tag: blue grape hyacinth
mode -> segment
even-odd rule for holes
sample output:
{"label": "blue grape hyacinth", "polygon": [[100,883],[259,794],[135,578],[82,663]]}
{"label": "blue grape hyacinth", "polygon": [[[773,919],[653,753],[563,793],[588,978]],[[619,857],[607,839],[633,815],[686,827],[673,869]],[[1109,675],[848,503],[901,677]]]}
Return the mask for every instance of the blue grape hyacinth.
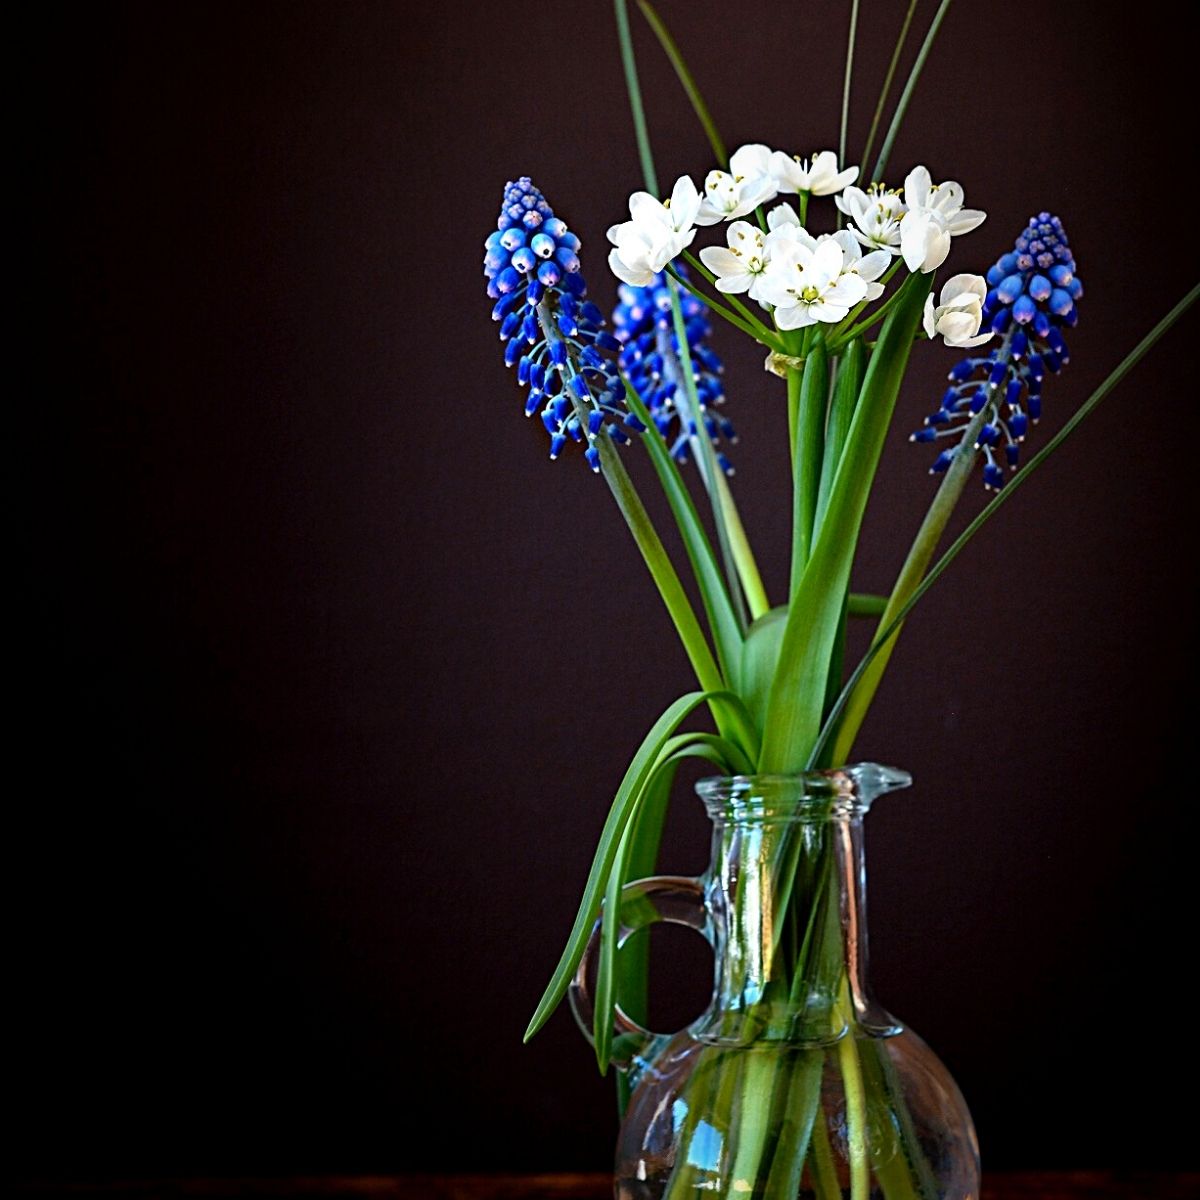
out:
{"label": "blue grape hyacinth", "polygon": [[712,410],[725,401],[721,381],[724,365],[707,344],[712,332],[706,306],[694,294],[678,289],[699,412],[691,413],[672,312],[670,285],[665,274],[660,273],[649,286],[638,287],[622,283],[618,289],[619,300],[612,317],[615,334],[622,347],[618,363],[643,401],[677,461],[686,462],[701,425],[714,446],[718,465],[727,474],[733,474],[732,466],[720,445],[737,441],[732,423]]}
{"label": "blue grape hyacinth", "polygon": [[988,290],[983,307],[983,318],[997,338],[990,353],[961,360],[949,374],[950,383],[937,412],[926,418],[925,427],[911,437],[913,441],[930,442],[943,438],[956,438],[954,446],[938,455],[930,470],[936,474],[946,470],[956,455],[962,435],[975,418],[984,414],[974,446],[985,454],[984,486],[999,491],[1006,479],[997,454],[1012,471],[1019,465],[1020,446],[1031,423],[1036,423],[1041,413],[1043,381],[1047,373],[1055,374],[1070,360],[1062,329],[1075,327],[1078,317],[1077,302],[1084,293],[1060,218],[1045,211],[1031,218],[1010,252],[1003,255],[986,274]]}
{"label": "blue grape hyacinth", "polygon": [[624,385],[611,356],[620,349],[620,343],[604,326],[603,313],[587,297],[586,284],[580,272],[579,240],[556,214],[527,176],[507,184],[496,230],[486,239],[484,262],[488,296],[494,300],[493,319],[499,322],[507,366],[516,367],[519,384],[530,388],[524,410],[528,417],[538,412],[550,438],[550,458],[556,459],[570,441],[585,446],[584,457],[594,471],[600,471],[600,453],[595,442],[602,435],[617,443],[627,443],[630,435],[646,428],[626,407]]}

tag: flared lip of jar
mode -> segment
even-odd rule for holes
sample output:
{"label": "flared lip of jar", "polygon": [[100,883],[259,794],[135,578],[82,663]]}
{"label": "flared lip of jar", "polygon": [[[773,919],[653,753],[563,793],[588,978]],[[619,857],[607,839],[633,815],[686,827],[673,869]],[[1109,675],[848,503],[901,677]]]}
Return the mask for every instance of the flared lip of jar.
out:
{"label": "flared lip of jar", "polygon": [[878,796],[912,785],[912,775],[900,769],[875,763],[856,763],[840,767],[799,773],[794,775],[768,774],[705,777],[696,783],[696,790],[713,820],[821,821],[864,816]]}

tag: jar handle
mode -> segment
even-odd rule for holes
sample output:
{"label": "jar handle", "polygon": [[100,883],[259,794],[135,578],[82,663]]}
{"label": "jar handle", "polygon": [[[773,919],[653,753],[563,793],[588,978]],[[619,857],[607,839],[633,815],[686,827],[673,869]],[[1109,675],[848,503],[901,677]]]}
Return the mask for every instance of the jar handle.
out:
{"label": "jar handle", "polygon": [[[622,890],[619,908],[620,925],[617,937],[618,949],[634,934],[656,923],[682,925],[697,931],[711,943],[708,915],[701,881],[690,877],[655,876],[627,883]],[[570,987],[570,1003],[575,1019],[589,1042],[593,1042],[594,1005],[589,978],[593,961],[599,949],[601,928],[605,918],[603,912],[596,922]],[[629,1070],[650,1043],[665,1040],[671,1035],[658,1034],[643,1028],[614,1003],[611,1063],[621,1070]]]}

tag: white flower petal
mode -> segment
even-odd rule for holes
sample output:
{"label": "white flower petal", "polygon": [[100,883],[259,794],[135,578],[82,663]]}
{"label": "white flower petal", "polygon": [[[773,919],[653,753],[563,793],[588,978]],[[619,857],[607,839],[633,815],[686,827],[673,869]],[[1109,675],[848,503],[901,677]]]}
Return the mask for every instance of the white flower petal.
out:
{"label": "white flower petal", "polygon": [[932,294],[926,296],[923,314],[923,326],[928,338],[932,339],[937,336],[937,330],[935,314],[935,303]]}
{"label": "white flower petal", "polygon": [[932,181],[928,169],[923,166],[919,166],[912,169],[905,178],[904,193],[905,201],[910,209],[927,207]]}
{"label": "white flower petal", "polygon": [[729,161],[730,171],[734,176],[742,176],[748,179],[770,175],[770,162],[773,151],[765,144],[745,144],[732,154]]}

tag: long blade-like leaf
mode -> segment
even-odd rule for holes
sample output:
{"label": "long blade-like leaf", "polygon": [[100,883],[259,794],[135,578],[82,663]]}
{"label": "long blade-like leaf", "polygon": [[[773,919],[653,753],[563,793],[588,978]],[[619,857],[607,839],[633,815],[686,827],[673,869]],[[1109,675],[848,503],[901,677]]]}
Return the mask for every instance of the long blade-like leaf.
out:
{"label": "long blade-like leaf", "polygon": [[877,466],[925,298],[932,283],[932,275],[914,274],[901,286],[903,294],[884,322],[863,386],[842,459],[833,484],[825,520],[790,610],[769,700],[759,770],[765,773],[790,773],[803,768],[820,730],[828,672],[847,589],[851,566],[869,490]]}
{"label": "long blade-like leaf", "polygon": [[602,830],[576,918],[559,962],[525,1033],[526,1041],[540,1028],[564,996],[580,960],[600,905],[600,898],[609,876],[619,843],[663,745],[683,721],[702,704],[726,702],[736,709],[741,703],[732,694],[722,691],[693,691],[677,699],[659,718],[646,736],[626,771]]}
{"label": "long blade-like leaf", "polygon": [[602,913],[593,1016],[593,1046],[601,1073],[605,1073],[610,1062],[613,1026],[612,1014],[617,992],[617,955],[621,923],[620,912],[622,889],[633,876],[630,870],[636,837],[646,805],[656,796],[662,775],[666,770],[673,774],[675,765],[684,757],[703,757],[726,775],[735,770],[719,748],[720,740],[703,734],[685,733],[668,739],[663,745],[635,805],[620,841],[606,885]]}
{"label": "long blade-like leaf", "polygon": [[713,636],[721,672],[727,680],[732,679],[741,655],[742,636],[723,575],[698,513],[677,466],[643,401],[629,381],[625,379],[626,398],[630,409],[647,428],[642,438],[679,530],[698,585]]}

